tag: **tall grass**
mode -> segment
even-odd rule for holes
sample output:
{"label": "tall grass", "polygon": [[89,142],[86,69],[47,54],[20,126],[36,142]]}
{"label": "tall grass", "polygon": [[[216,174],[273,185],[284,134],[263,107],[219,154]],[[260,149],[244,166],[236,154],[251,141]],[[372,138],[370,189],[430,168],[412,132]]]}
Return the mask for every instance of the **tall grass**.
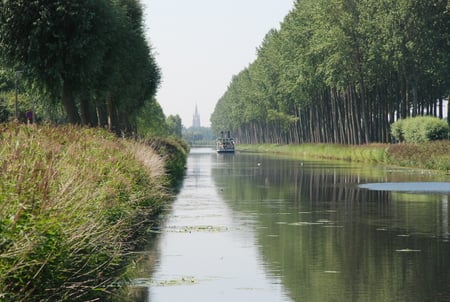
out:
{"label": "tall grass", "polygon": [[168,173],[171,186],[176,186],[178,182],[184,174],[186,166],[186,159],[189,152],[189,147],[186,142],[177,139],[171,138],[154,138],[145,142],[146,145],[150,145],[156,152],[165,158],[165,169]]}
{"label": "tall grass", "polygon": [[164,187],[167,180],[164,170],[164,161],[150,146],[115,138],[112,134],[102,130],[66,126],[57,128],[50,126],[31,127],[8,124],[0,127],[0,301],[86,301],[103,300],[105,296],[114,293],[111,283],[118,282],[124,269],[124,255],[133,249],[134,241],[141,228],[151,222],[151,218],[169,198]]}
{"label": "tall grass", "polygon": [[388,162],[392,164],[403,166],[415,167],[424,169],[428,169],[446,171],[450,174],[450,141],[441,140],[443,141],[434,141],[418,144],[397,144],[389,146],[387,150]]}
{"label": "tall grass", "polygon": [[333,159],[366,163],[370,163],[408,167],[425,169],[438,170],[446,172],[450,172],[450,141],[436,141],[419,144],[397,144],[393,145],[385,144],[355,145],[314,144],[288,145],[238,145],[238,150],[246,152],[262,152],[284,154],[308,158]]}
{"label": "tall grass", "polygon": [[387,147],[386,145],[376,144],[360,146],[352,145],[320,144],[302,144],[298,145],[238,145],[238,149],[242,151],[261,152],[265,152],[283,154],[288,154],[305,158],[337,159],[341,160],[361,162],[370,162],[377,163],[384,162],[386,158],[386,154],[385,151]]}

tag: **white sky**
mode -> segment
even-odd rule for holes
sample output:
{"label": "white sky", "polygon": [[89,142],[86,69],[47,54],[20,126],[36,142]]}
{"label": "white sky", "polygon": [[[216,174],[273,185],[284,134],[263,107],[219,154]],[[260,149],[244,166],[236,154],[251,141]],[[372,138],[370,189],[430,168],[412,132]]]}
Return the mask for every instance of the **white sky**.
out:
{"label": "white sky", "polygon": [[293,6],[294,0],[141,0],[144,6],[147,35],[152,45],[156,60],[162,71],[162,83],[157,94],[157,100],[161,105],[166,116],[179,114],[185,127],[191,127],[194,110],[197,103],[201,121],[201,126],[210,127],[210,117],[219,98],[224,94],[233,75],[237,74],[256,58],[256,52],[268,30],[278,27]]}

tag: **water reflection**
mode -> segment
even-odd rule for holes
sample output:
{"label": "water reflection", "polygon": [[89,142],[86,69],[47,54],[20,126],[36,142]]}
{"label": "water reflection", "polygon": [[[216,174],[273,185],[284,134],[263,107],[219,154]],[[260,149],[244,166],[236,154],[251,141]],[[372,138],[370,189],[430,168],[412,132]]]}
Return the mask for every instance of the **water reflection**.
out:
{"label": "water reflection", "polygon": [[409,194],[384,191],[372,191],[359,188],[360,183],[398,181],[442,181],[431,175],[419,175],[403,170],[386,170],[374,167],[367,168],[340,163],[322,162],[303,162],[299,160],[272,158],[260,155],[237,154],[233,157],[220,157],[216,160],[221,164],[213,167],[212,175],[220,194],[232,209],[234,216],[247,217],[256,232],[256,243],[269,275],[278,276],[294,301],[450,301],[450,275],[448,235],[448,194]]}
{"label": "water reflection", "polygon": [[216,168],[227,168],[228,164],[223,165],[212,150],[195,150],[189,155],[187,174],[179,195],[168,213],[156,246],[158,257],[154,270],[146,281],[149,289],[147,301],[177,301],[182,300],[199,302],[204,301],[291,301],[284,291],[279,275],[267,276],[264,271],[264,264],[259,253],[255,230],[249,226],[246,218],[232,212],[229,207],[219,195],[220,189],[215,186],[210,173]]}
{"label": "water reflection", "polygon": [[286,158],[244,154],[215,154],[212,150],[194,149],[188,160],[188,171],[179,195],[168,211],[154,245],[143,252],[139,277],[135,282],[143,289],[137,292],[135,301],[242,301],[339,301],[450,301],[450,270],[448,202],[449,194],[412,194],[360,188],[360,184],[379,182],[448,182],[450,177],[412,173],[406,169],[388,170],[377,167],[362,167],[339,162],[303,161]]}
{"label": "water reflection", "polygon": [[359,187],[371,190],[384,191],[404,192],[415,193],[433,193],[450,194],[450,182],[386,182],[382,183],[375,183],[363,184]]}

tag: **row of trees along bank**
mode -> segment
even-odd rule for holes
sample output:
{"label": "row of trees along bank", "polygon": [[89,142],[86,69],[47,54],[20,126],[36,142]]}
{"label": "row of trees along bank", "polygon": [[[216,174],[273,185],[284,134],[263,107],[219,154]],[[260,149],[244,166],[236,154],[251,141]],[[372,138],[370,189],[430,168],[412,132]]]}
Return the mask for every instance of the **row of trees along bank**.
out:
{"label": "row of trees along bank", "polygon": [[390,125],[397,119],[426,114],[443,118],[445,98],[450,94],[450,3],[445,0],[409,1],[403,0],[297,0],[278,30],[270,30],[257,52],[257,59],[233,78],[226,92],[219,100],[211,117],[212,129],[217,133],[224,129],[231,129],[242,143],[332,143],[359,144],[390,141]]}
{"label": "row of trees along bank", "polygon": [[[0,2],[0,68],[1,74],[0,90],[12,90],[18,83],[26,86],[28,98],[32,99],[33,107],[46,111],[61,109],[65,114],[64,122],[75,124],[107,126],[118,133],[130,133],[136,131],[138,114],[148,103],[155,103],[154,96],[160,81],[160,71],[155,61],[148,42],[145,38],[143,20],[143,9],[139,0],[61,0],[49,1],[7,0]],[[6,102],[7,97],[0,95],[0,99]],[[16,119],[17,117],[17,101],[16,97]]]}

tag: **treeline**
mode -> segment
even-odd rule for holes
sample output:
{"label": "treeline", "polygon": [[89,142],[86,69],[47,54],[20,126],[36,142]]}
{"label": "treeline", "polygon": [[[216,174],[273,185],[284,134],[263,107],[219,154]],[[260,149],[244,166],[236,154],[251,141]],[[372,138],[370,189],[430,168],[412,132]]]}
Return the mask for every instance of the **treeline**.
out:
{"label": "treeline", "polygon": [[11,114],[11,105],[12,93],[19,91],[20,99],[15,98],[15,119],[23,119],[25,110],[34,111],[40,110],[40,117],[75,124],[106,127],[118,133],[136,133],[139,115],[142,110],[153,111],[156,103],[154,96],[160,82],[160,70],[156,63],[149,42],[145,39],[142,5],[139,0],[57,0],[49,1],[7,0],[0,2],[0,94],[1,104],[0,117]]}
{"label": "treeline", "polygon": [[312,142],[356,144],[391,141],[390,126],[397,119],[420,115],[431,115],[443,118],[444,103],[450,92],[450,3],[446,0],[297,0],[292,10],[285,18],[279,30],[270,30],[257,52],[257,59],[233,78],[226,92],[219,100],[211,117],[212,128],[217,133],[224,129],[231,129],[242,143],[299,143]]}

